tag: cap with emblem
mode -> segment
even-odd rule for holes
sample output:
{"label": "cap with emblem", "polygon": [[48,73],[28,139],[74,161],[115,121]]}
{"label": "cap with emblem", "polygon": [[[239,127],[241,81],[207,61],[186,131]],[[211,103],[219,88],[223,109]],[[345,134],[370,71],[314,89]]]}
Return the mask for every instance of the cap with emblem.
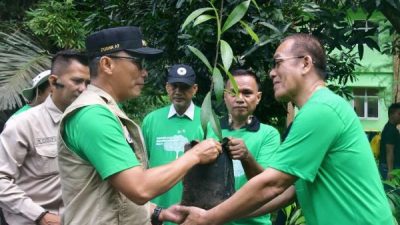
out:
{"label": "cap with emblem", "polygon": [[195,84],[196,78],[196,76],[194,70],[190,66],[183,64],[175,64],[177,65],[173,65],[168,71],[167,82],[170,83],[185,83],[189,85],[191,85]]}
{"label": "cap with emblem", "polygon": [[47,71],[44,71],[39,74],[32,79],[32,86],[23,90],[22,93],[23,97],[29,102],[33,100],[34,94],[38,86],[48,81],[48,77],[50,76],[51,72],[50,70],[45,70]]}
{"label": "cap with emblem", "polygon": [[149,58],[157,56],[162,53],[162,50],[151,48],[146,46],[146,42],[142,38],[142,34],[138,27],[132,26],[126,26],[124,27],[119,27],[104,29],[94,33],[90,35],[86,38],[86,49],[90,57],[96,57],[105,55],[119,51],[125,51],[133,55],[138,57]]}

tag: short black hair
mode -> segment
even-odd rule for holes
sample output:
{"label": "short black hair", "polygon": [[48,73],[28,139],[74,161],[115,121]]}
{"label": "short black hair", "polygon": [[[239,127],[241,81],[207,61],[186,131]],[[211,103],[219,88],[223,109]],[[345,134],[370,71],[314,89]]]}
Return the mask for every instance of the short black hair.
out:
{"label": "short black hair", "polygon": [[394,103],[390,105],[388,111],[388,115],[389,117],[396,111],[400,109],[400,102],[396,102],[398,103]]}
{"label": "short black hair", "polygon": [[51,61],[51,74],[54,74],[59,76],[63,74],[64,74],[66,68],[70,65],[72,60],[76,60],[77,61],[83,65],[88,66],[88,58],[86,54],[80,51],[72,49],[66,49],[68,50],[63,50],[56,53],[53,57]]}
{"label": "short black hair", "polygon": [[[259,91],[261,89],[260,80],[258,76],[252,70],[248,69],[238,68],[239,69],[235,69],[230,72],[231,73],[233,77],[242,76],[249,76],[253,77],[256,82],[258,90],[256,91]],[[229,80],[227,78],[226,85]]]}
{"label": "short black hair", "polygon": [[324,81],[327,77],[326,68],[327,68],[326,63],[326,56],[324,47],[318,38],[310,34],[301,33],[297,33],[289,36],[283,39],[281,43],[287,40],[295,40],[291,50],[294,54],[299,56],[304,55],[309,55],[312,57],[313,63],[316,69],[318,74]]}
{"label": "short black hair", "polygon": [[96,78],[98,74],[97,75],[98,71],[99,63],[101,57],[95,57],[91,59],[89,63],[90,78],[92,79]]}

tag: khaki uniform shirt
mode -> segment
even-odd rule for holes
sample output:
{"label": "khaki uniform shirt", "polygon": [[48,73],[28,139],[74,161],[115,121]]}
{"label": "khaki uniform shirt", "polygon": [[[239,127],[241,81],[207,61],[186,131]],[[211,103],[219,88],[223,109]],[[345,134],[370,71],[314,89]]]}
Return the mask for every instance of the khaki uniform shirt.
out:
{"label": "khaki uniform shirt", "polygon": [[65,118],[67,118],[75,112],[83,107],[91,105],[102,105],[111,111],[118,119],[123,130],[125,130],[125,137],[127,141],[132,147],[136,156],[141,162],[143,167],[147,169],[148,161],[142,134],[140,128],[121,111],[112,97],[107,93],[93,85],[89,85],[87,89],[65,110],[60,126],[59,141],[59,165],[62,187],[62,193],[65,206],[65,213],[63,214],[62,221],[64,225],[150,225],[150,220],[149,203],[142,205],[138,205],[131,201],[111,185],[109,181],[101,179],[100,175],[92,165],[67,147],[63,139],[64,125]]}
{"label": "khaki uniform shirt", "polygon": [[10,118],[7,122],[5,128],[0,136],[0,207],[3,208],[5,218],[9,225],[33,225],[40,214],[47,210],[58,215],[63,207],[61,195],[61,188],[57,162],[57,136],[58,126],[62,113],[55,105],[49,95],[45,102],[33,108],[28,111]]}

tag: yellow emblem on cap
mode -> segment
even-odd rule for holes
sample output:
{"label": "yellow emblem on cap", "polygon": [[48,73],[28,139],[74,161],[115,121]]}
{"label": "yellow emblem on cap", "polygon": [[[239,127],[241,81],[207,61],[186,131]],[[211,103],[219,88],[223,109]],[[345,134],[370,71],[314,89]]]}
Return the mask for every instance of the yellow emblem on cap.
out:
{"label": "yellow emblem on cap", "polygon": [[146,47],[147,46],[147,42],[144,40],[142,40],[142,46]]}
{"label": "yellow emblem on cap", "polygon": [[103,47],[99,50],[101,51],[99,52],[103,52],[111,50],[118,48],[119,48],[120,45],[118,44],[114,44],[109,46]]}

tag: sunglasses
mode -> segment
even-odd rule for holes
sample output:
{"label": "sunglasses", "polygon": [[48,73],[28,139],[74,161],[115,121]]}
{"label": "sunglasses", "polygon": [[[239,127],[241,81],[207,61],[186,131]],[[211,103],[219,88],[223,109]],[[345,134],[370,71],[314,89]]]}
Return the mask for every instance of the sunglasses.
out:
{"label": "sunglasses", "polygon": [[109,55],[105,55],[110,58],[121,59],[126,59],[130,60],[133,64],[137,65],[138,69],[141,70],[145,68],[145,59],[143,58],[127,56],[123,56]]}

